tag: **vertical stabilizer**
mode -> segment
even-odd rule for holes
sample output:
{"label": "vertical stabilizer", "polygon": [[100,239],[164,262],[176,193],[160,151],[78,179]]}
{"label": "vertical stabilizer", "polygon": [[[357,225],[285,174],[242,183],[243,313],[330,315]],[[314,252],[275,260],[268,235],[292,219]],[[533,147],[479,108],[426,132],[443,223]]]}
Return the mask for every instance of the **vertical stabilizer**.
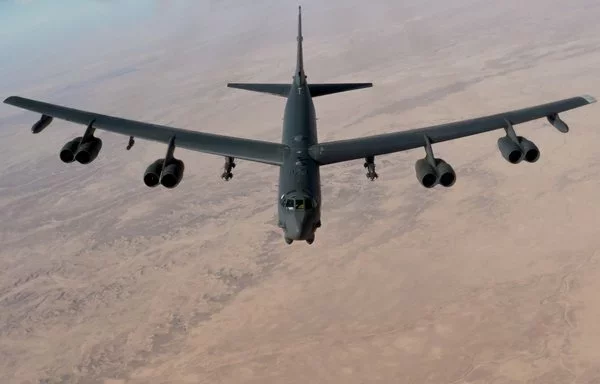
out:
{"label": "vertical stabilizer", "polygon": [[298,20],[297,48],[297,64],[295,73],[294,77],[295,81],[298,85],[305,84],[306,80],[306,76],[304,71],[303,58],[303,42],[302,27],[302,23],[301,6],[299,6]]}
{"label": "vertical stabilizer", "polygon": [[[227,87],[275,95],[287,98],[291,90],[295,87],[307,85],[306,76],[304,69],[303,58],[303,45],[302,22],[301,8],[299,5],[298,10],[297,54],[297,63],[295,72],[293,78],[293,84],[246,83],[228,83]],[[372,87],[373,83],[331,83],[329,84],[312,84],[308,85],[309,90],[311,97],[316,97],[353,90]]]}

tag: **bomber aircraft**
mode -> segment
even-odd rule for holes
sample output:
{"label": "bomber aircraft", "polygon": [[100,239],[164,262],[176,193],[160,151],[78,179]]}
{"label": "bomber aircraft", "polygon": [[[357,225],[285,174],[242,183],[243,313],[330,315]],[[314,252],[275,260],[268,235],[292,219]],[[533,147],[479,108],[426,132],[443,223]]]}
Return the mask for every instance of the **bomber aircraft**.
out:
{"label": "bomber aircraft", "polygon": [[284,112],[282,142],[278,143],[213,134],[130,120],[66,107],[16,96],[7,97],[5,103],[41,114],[41,118],[30,128],[34,134],[41,132],[56,118],[88,126],[83,135],[66,143],[60,152],[60,159],[66,163],[78,162],[87,165],[97,157],[102,146],[102,140],[93,134],[98,129],[130,136],[127,150],[133,146],[136,137],[168,144],[165,156],[152,163],[145,171],[143,181],[149,187],[163,186],[172,189],[181,182],[184,171],[184,163],[173,155],[176,147],[223,156],[225,161],[222,179],[230,181],[235,158],[279,166],[279,192],[277,197],[278,219],[286,243],[290,244],[295,240],[305,240],[309,245],[314,242],[316,229],[321,227],[321,206],[320,167],[350,160],[363,159],[367,178],[374,181],[378,176],[375,170],[375,156],[424,147],[425,156],[415,163],[417,180],[427,189],[436,186],[451,187],[456,181],[455,171],[447,162],[434,156],[432,144],[500,129],[505,133],[497,142],[501,154],[509,163],[536,162],[541,153],[533,142],[515,133],[514,125],[543,118],[559,131],[565,134],[570,128],[559,118],[558,113],[596,102],[592,96],[585,95],[483,117],[433,126],[351,139],[318,143],[314,98],[341,92],[371,87],[373,83],[308,83],[303,64],[303,41],[301,11],[299,6],[296,63],[292,82],[283,84],[265,83],[229,83],[228,87],[276,95],[287,99]]}

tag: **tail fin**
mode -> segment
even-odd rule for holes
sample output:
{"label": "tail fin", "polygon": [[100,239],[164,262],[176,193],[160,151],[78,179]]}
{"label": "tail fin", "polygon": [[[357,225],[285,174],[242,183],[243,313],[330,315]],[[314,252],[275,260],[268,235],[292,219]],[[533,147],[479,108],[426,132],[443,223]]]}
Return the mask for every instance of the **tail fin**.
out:
{"label": "tail fin", "polygon": [[[330,84],[309,84],[308,86],[312,97],[316,97],[326,95],[353,90],[372,87],[373,83],[332,83]],[[269,94],[286,97],[290,94],[292,86],[289,84],[245,83],[228,83],[228,87]],[[296,70],[294,74],[294,83],[298,86],[306,84],[306,77],[304,69],[303,56],[302,14],[301,13],[301,6],[298,6],[298,13],[297,53],[297,61]]]}
{"label": "tail fin", "polygon": [[[333,83],[329,84],[308,84],[311,96],[315,97],[342,92],[358,89],[372,87],[372,83]],[[302,85],[306,84],[306,75],[304,70],[303,55],[302,15],[301,12],[301,5],[298,8],[298,23],[297,46],[297,64],[294,78],[296,85]]]}
{"label": "tail fin", "polygon": [[302,85],[306,83],[306,76],[304,71],[303,54],[303,45],[302,24],[301,5],[298,8],[298,23],[297,46],[297,64],[294,79],[297,85]]}

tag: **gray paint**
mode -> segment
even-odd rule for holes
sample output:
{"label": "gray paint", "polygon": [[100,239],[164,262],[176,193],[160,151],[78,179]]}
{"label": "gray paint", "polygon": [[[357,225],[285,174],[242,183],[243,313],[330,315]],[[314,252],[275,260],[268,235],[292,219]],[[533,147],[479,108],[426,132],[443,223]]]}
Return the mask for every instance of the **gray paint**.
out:
{"label": "gray paint", "polygon": [[[296,67],[292,84],[228,83],[229,87],[287,97],[283,121],[282,144],[186,130],[99,114],[15,96],[7,97],[5,103],[42,114],[42,118],[32,127],[32,133],[39,133],[49,125],[54,117],[84,125],[91,129],[100,129],[130,136],[130,146],[134,137],[152,140],[192,150],[224,156],[227,162],[237,158],[280,166],[279,192],[277,200],[279,223],[288,244],[295,240],[305,240],[310,244],[314,241],[315,231],[321,224],[321,192],[319,167],[328,164],[363,158],[368,171],[366,176],[372,180],[377,178],[374,168],[374,156],[423,147],[427,149],[429,161],[425,160],[416,163],[417,176],[425,177],[429,172],[437,181],[430,186],[436,185],[442,173],[451,176],[445,186],[454,185],[455,175],[449,164],[434,158],[431,144],[500,129],[511,131],[514,125],[545,117],[559,132],[568,133],[568,126],[558,117],[558,113],[596,102],[592,96],[584,95],[527,108],[473,119],[434,126],[360,138],[322,143],[317,143],[317,129],[313,98],[346,91],[371,87],[373,83],[350,83],[308,84],[304,70],[301,15],[299,6]],[[515,144],[522,158],[526,150],[537,149],[533,143],[519,136],[517,141],[506,136],[507,140],[501,139],[498,144],[502,149],[506,140]],[[314,203],[309,209],[287,209],[284,205],[289,199],[307,201]],[[532,151],[529,160],[537,161],[540,153]]]}
{"label": "gray paint", "polygon": [[[319,167],[315,160],[309,156],[309,148],[317,143],[317,133],[315,109],[304,71],[301,26],[301,16],[299,12],[297,46],[297,63],[294,75],[294,81],[290,88],[284,112],[282,141],[290,150],[280,169],[279,198],[278,210],[279,216],[279,226],[284,230],[286,241],[295,240],[307,240],[310,244],[314,239],[314,234],[320,221],[321,193]],[[312,209],[294,210],[289,210],[283,205],[287,199],[308,199],[313,200],[317,203]]]}

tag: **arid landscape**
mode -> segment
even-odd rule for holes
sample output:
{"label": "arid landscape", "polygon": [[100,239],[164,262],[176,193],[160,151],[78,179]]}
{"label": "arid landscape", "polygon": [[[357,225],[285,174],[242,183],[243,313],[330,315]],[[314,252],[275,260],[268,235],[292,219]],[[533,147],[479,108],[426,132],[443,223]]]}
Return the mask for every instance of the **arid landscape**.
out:
{"label": "arid landscape", "polygon": [[[273,383],[600,384],[600,103],[561,114],[572,130],[564,136],[543,120],[517,126],[517,132],[536,142],[542,153],[539,163],[511,165],[502,158],[495,144],[502,131],[435,145],[436,154],[453,165],[459,178],[453,188],[421,188],[414,175],[414,162],[425,154],[419,150],[377,157],[378,181],[367,181],[361,160],[323,167],[323,224],[314,243],[286,245],[276,223],[277,168],[239,160],[231,182],[219,179],[223,158],[182,150],[175,152],[187,165],[183,181],[175,190],[149,189],[141,182],[144,169],[167,151],[164,145],[140,140],[127,152],[127,137],[98,131],[105,144],[97,160],[88,166],[61,163],[57,154],[62,145],[85,129],[59,120],[39,135],[30,134],[30,126],[39,116],[0,104],[0,384]],[[408,129],[504,111],[583,94],[600,95],[600,3],[596,0],[489,0],[329,1],[303,1],[305,64],[309,82],[373,81],[374,88],[316,99],[320,141]],[[225,88],[227,82],[290,82],[295,63],[296,1],[189,1],[149,2],[143,15],[83,28],[79,34],[45,36],[44,43],[7,44],[0,56],[0,98],[19,95],[114,115],[191,129],[279,142],[284,99]],[[118,13],[121,2],[99,2],[107,14]]]}

